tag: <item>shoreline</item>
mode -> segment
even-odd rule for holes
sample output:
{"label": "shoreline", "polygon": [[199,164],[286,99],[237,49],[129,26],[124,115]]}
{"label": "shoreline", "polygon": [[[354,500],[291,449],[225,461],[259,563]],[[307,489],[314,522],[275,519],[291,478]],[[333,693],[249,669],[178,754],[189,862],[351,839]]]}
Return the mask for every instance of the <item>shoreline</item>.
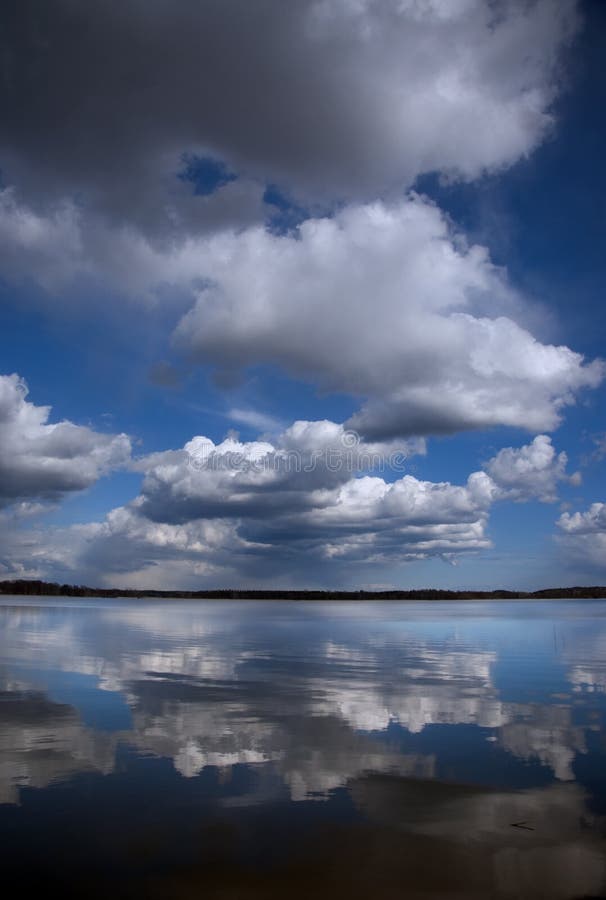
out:
{"label": "shoreline", "polygon": [[551,588],[534,591],[511,591],[502,589],[491,591],[425,589],[373,591],[362,590],[354,591],[332,590],[221,589],[196,591],[144,590],[135,589],[93,588],[88,586],[51,583],[37,580],[20,579],[0,581],[0,596],[35,596],[118,599],[253,600],[329,601],[334,600],[350,601],[489,600],[517,600],[606,599],[606,586],[577,586],[569,588]]}

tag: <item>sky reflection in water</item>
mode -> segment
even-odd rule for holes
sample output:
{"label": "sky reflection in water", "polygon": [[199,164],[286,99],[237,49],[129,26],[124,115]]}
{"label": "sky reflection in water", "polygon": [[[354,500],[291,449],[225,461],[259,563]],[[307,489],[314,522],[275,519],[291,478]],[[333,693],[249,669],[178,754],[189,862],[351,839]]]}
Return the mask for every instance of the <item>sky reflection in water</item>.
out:
{"label": "sky reflection in water", "polygon": [[606,604],[600,602],[500,603],[322,603],[62,601],[8,597],[0,609],[0,833],[10,864],[26,879],[54,880],[66,893],[100,895],[119,884],[124,896],[271,896],[346,893],[353,896],[403,896],[438,897],[461,891],[467,896],[575,898],[605,891],[606,756],[604,713],[606,706]]}

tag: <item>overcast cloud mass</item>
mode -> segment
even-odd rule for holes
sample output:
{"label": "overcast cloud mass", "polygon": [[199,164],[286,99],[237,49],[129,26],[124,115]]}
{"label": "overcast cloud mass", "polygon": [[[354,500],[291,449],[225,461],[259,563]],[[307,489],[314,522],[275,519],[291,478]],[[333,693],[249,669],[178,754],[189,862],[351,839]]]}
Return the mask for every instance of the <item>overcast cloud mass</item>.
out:
{"label": "overcast cloud mass", "polygon": [[[571,139],[565,98],[581,101],[579,69],[595,6],[573,0],[227,0],[80,4],[74,0],[22,0],[5,4],[0,42],[0,282],[3,311],[0,377],[0,577],[34,577],[130,586],[349,586],[427,583],[497,587],[512,570],[505,560],[531,544],[534,570],[526,580],[597,581],[606,574],[602,455],[584,445],[601,446],[605,366],[591,324],[598,300],[582,290],[582,248],[592,246],[591,223],[571,218],[564,190],[559,218],[565,223],[580,287],[562,299],[554,257],[538,276],[515,244],[515,234],[532,218],[548,231],[554,221],[523,204],[519,172],[529,196],[553,197],[571,175],[564,162],[546,178],[546,156]],[[489,202],[497,192],[522,211],[517,220]],[[547,527],[543,503],[554,512]]]}

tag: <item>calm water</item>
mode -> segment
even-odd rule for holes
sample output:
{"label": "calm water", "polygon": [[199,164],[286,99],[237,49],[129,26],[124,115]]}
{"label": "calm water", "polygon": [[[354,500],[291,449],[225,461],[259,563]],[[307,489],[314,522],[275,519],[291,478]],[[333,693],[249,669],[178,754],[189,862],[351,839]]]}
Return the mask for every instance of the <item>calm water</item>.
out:
{"label": "calm water", "polygon": [[580,898],[606,895],[606,731],[606,602],[364,603],[122,601],[4,598],[0,606],[0,843],[4,881],[12,875],[22,889],[59,887],[63,896],[146,898],[377,897]]}

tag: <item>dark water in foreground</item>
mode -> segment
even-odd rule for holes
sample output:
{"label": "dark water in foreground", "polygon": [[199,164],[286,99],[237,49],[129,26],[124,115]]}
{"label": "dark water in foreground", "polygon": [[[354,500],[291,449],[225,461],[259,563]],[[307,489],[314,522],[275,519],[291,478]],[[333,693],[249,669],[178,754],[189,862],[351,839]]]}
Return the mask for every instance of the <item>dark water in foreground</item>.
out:
{"label": "dark water in foreground", "polygon": [[57,886],[63,897],[227,898],[348,897],[580,898],[606,896],[606,601],[397,603],[129,601],[4,598],[0,605],[0,851],[3,881],[44,893]]}

